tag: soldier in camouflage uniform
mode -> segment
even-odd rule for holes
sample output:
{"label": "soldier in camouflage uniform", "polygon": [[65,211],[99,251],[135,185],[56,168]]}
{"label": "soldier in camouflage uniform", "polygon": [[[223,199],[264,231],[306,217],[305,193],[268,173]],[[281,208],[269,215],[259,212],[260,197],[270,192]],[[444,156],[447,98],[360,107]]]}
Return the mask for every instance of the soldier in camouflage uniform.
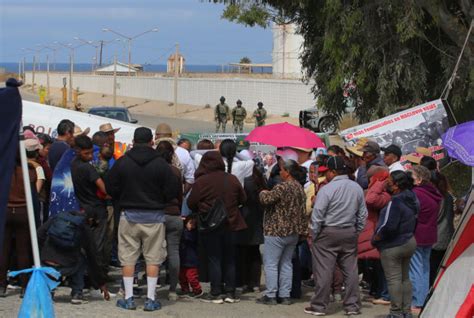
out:
{"label": "soldier in camouflage uniform", "polygon": [[239,132],[242,133],[243,129],[244,121],[247,115],[246,109],[242,106],[242,101],[238,100],[237,101],[237,105],[232,111],[232,115],[234,130],[235,133]]}
{"label": "soldier in camouflage uniform", "polygon": [[255,119],[255,127],[265,126],[265,121],[267,116],[267,112],[266,111],[263,107],[263,104],[264,103],[260,102],[256,105],[258,105],[258,109],[254,111],[253,116]]}
{"label": "soldier in camouflage uniform", "polygon": [[220,127],[222,126],[222,132],[225,133],[226,129],[226,124],[227,122],[230,118],[230,110],[229,106],[225,103],[225,99],[223,95],[220,99],[220,103],[216,105],[215,110],[216,131],[216,133],[219,132]]}

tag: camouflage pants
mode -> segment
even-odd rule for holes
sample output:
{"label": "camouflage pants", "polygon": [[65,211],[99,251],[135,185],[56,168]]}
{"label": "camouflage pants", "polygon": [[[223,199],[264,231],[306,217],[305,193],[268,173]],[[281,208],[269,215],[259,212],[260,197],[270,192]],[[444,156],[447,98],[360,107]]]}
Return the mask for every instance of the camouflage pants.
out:
{"label": "camouflage pants", "polygon": [[243,131],[244,122],[242,121],[234,121],[234,132],[236,133],[240,132],[241,134]]}
{"label": "camouflage pants", "polygon": [[265,120],[261,121],[257,121],[259,120],[255,121],[255,127],[260,127],[265,125]]}
{"label": "camouflage pants", "polygon": [[225,117],[221,117],[216,119],[216,133],[219,132],[220,127],[222,127],[222,132],[225,133],[226,129],[227,118]]}

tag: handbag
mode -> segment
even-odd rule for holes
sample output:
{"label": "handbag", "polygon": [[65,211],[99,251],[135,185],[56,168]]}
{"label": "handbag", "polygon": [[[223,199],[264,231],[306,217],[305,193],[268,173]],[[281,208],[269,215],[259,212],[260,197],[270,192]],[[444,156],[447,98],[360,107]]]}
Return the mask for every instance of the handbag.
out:
{"label": "handbag", "polygon": [[228,180],[226,174],[224,181],[224,185],[222,193],[220,197],[216,198],[211,208],[206,212],[198,214],[198,231],[201,233],[207,233],[212,232],[218,229],[224,222],[228,216],[224,200],[224,196],[226,192]]}

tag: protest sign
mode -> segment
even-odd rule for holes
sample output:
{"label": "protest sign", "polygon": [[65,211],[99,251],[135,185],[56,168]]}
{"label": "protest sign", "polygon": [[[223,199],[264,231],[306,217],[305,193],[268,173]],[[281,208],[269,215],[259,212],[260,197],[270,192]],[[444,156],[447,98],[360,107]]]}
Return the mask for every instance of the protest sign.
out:
{"label": "protest sign", "polygon": [[445,152],[442,146],[441,136],[449,127],[448,118],[442,100],[438,99],[414,107],[380,119],[344,130],[339,133],[341,137],[345,142],[348,147],[354,146],[360,138],[365,137],[378,143],[382,148],[394,144],[400,147],[404,156],[402,158],[402,163],[407,163],[407,155],[418,157],[422,156],[420,149],[428,149],[428,153],[439,161],[446,158]]}

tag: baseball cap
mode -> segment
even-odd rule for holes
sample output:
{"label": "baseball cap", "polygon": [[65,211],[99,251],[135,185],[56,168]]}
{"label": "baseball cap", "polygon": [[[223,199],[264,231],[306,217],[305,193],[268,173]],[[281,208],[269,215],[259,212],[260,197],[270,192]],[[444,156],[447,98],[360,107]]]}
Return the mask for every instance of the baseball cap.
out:
{"label": "baseball cap", "polygon": [[329,170],[343,170],[347,168],[344,161],[344,158],[339,156],[334,156],[336,157],[330,157],[327,162],[327,166]]}
{"label": "baseball cap", "polygon": [[358,149],[359,151],[371,153],[375,154],[379,154],[380,153],[380,149],[379,144],[373,141],[367,141],[361,149]]}
{"label": "baseball cap", "polygon": [[389,147],[381,148],[381,149],[384,153],[385,154],[393,154],[397,156],[399,159],[402,155],[402,153],[401,148],[393,144],[391,145],[387,146]]}
{"label": "baseball cap", "polygon": [[151,129],[144,127],[140,127],[136,129],[134,133],[134,142],[138,144],[142,144],[149,143],[153,140],[153,137]]}
{"label": "baseball cap", "polygon": [[323,165],[319,166],[318,167],[318,171],[319,173],[323,173],[329,170],[330,169],[326,166],[321,166]]}
{"label": "baseball cap", "polygon": [[26,150],[30,152],[42,149],[43,148],[41,144],[40,143],[39,139],[35,138],[30,138],[32,139],[26,139],[25,142],[25,146]]}

